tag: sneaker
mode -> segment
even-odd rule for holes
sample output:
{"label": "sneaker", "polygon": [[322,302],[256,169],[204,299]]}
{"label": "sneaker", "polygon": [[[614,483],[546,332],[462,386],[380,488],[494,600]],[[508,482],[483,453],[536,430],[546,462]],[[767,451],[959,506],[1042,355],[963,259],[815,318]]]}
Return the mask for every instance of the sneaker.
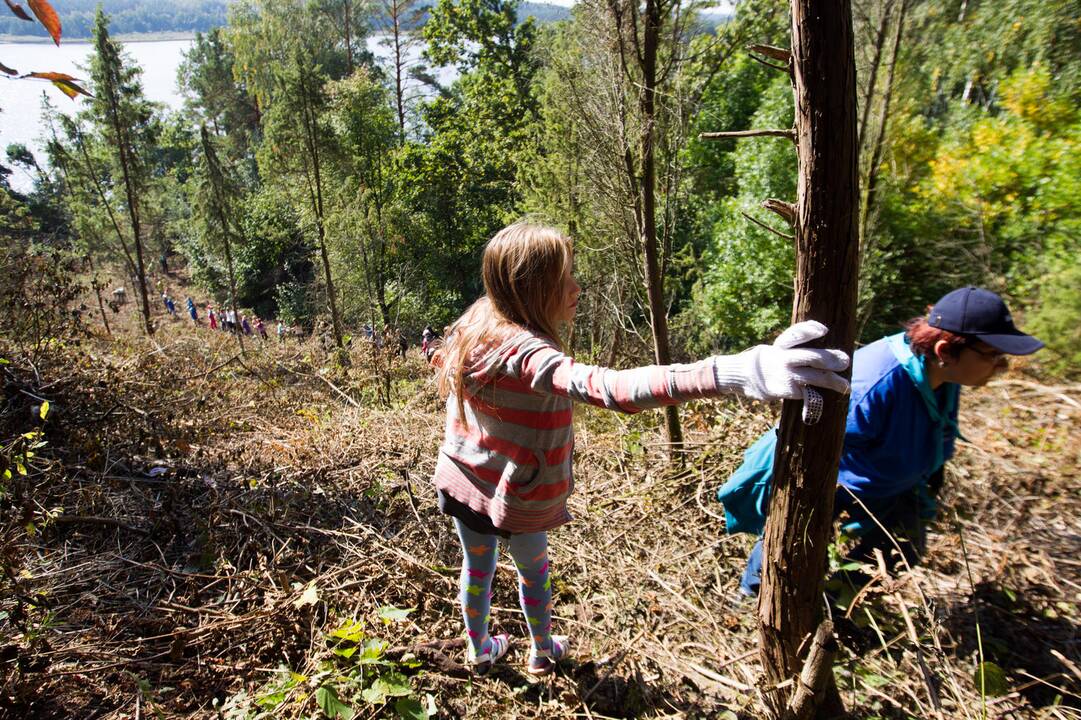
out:
{"label": "sneaker", "polygon": [[758,598],[758,594],[740,585],[737,590],[729,596],[729,601],[731,605],[737,609],[744,610],[752,609],[757,606]]}
{"label": "sneaker", "polygon": [[547,675],[553,672],[558,662],[569,655],[569,639],[565,636],[552,635],[551,640],[551,650],[531,650],[527,667],[527,672],[531,675],[539,677]]}
{"label": "sneaker", "polygon": [[474,675],[481,676],[487,675],[494,664],[508,652],[510,645],[510,638],[505,634],[498,634],[490,638],[490,646],[488,652],[474,656],[472,646],[469,646],[469,663],[472,667]]}

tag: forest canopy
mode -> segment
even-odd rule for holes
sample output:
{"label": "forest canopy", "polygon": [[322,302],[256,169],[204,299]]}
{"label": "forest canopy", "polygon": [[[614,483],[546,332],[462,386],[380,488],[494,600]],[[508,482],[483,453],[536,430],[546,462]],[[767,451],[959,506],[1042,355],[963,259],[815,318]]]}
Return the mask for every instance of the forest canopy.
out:
{"label": "forest canopy", "polygon": [[[117,4],[94,31],[114,34],[129,12],[178,15],[215,14],[217,27],[198,34],[177,78],[188,103],[178,113],[166,113],[143,99],[138,69],[120,52],[138,137],[154,138],[133,151],[152,253],[181,251],[197,281],[220,301],[226,288],[222,232],[235,242],[239,303],[311,328],[328,302],[342,307],[334,325],[444,326],[478,295],[478,249],[501,225],[523,215],[548,218],[575,236],[586,311],[574,337],[580,350],[641,356],[651,344],[633,197],[641,181],[633,144],[640,125],[633,75],[623,71],[601,9],[582,2],[558,22],[539,23],[526,5],[496,0],[389,3],[375,8],[345,0],[305,4],[281,0],[247,0],[225,5]],[[864,341],[898,325],[951,287],[971,283],[997,290],[1049,337],[1049,362],[1063,372],[1079,359],[1077,279],[1081,34],[1070,2],[925,0],[860,0],[855,6],[861,199],[859,328]],[[655,186],[663,300],[677,356],[743,346],[777,331],[789,316],[794,253],[762,201],[794,196],[794,157],[783,140],[701,141],[702,132],[791,126],[789,80],[743,50],[750,38],[782,47],[788,43],[788,15],[777,3],[746,0],[732,19],[714,28],[692,3],[665,20],[673,27],[659,51],[667,66],[656,109]],[[91,107],[72,123],[56,118],[45,173],[25,201],[56,225],[58,242],[75,242],[106,259],[119,249],[102,235],[103,209],[92,175],[108,187],[112,170],[74,161],[107,156],[101,118]],[[220,184],[211,188],[204,169],[207,147],[222,157]],[[379,62],[363,43],[378,32],[388,54]],[[85,5],[68,7],[64,26],[72,31]],[[199,142],[199,126],[207,126],[209,146]],[[228,208],[225,228],[215,202]],[[14,151],[8,162],[28,163]]]}

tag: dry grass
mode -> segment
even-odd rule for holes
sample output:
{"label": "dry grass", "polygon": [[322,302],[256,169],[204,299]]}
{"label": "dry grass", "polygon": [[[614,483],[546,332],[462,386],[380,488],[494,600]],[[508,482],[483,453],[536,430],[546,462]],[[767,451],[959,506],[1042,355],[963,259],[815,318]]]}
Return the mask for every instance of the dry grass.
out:
{"label": "dry grass", "polygon": [[[654,415],[623,417],[586,407],[579,414],[573,523],[551,533],[558,630],[572,635],[576,658],[550,680],[531,685],[521,671],[522,649],[481,682],[463,673],[456,593],[458,545],[428,482],[442,433],[442,410],[419,356],[392,363],[393,407],[380,407],[377,387],[385,369],[364,346],[354,349],[349,367],[337,368],[315,344],[257,347],[241,358],[227,337],[178,322],[167,323],[153,344],[131,333],[114,342],[93,338],[32,369],[17,362],[3,368],[7,389],[2,438],[27,431],[34,395],[50,399],[54,410],[45,428],[49,445],[3,502],[6,619],[0,620],[1,716],[45,718],[216,717],[223,703],[239,713],[283,667],[313,678],[333,659],[326,634],[352,617],[388,645],[387,659],[399,664],[412,651],[423,663],[410,680],[418,699],[430,694],[440,716],[481,718],[756,717],[758,687],[754,608],[733,601],[750,537],[725,535],[713,493],[740,461],[742,450],[772,422],[771,408],[731,401],[696,403],[683,412],[691,440],[686,471],[669,472]],[[966,436],[953,463],[926,566],[870,585],[847,619],[836,615],[843,639],[837,671],[846,704],[858,717],[1078,718],[1081,705],[1079,468],[1081,464],[1081,386],[1049,387],[1019,372],[964,397],[961,426]],[[509,559],[497,571],[494,625],[519,637],[525,635]],[[971,678],[977,662],[977,616],[985,655],[1006,670],[1010,693],[983,701]],[[271,717],[317,717],[314,688],[306,681],[289,690]],[[383,623],[380,607],[415,608],[405,621]],[[390,707],[357,704],[358,717],[394,717]],[[299,602],[314,586],[316,602]]]}

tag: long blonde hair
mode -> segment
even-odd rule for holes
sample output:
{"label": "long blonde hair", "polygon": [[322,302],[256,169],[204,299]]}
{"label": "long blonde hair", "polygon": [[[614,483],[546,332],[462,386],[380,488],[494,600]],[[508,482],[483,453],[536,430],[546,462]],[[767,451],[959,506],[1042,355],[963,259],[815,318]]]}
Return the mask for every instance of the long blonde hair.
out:
{"label": "long blonde hair", "polygon": [[553,227],[523,221],[515,223],[498,232],[486,245],[482,261],[482,275],[486,294],[480,298],[451,326],[437,362],[439,390],[444,397],[453,392],[457,397],[460,417],[464,420],[463,405],[464,401],[463,378],[471,361],[479,359],[473,356],[485,349],[493,349],[515,333],[525,329],[545,335],[562,348],[558,314],[564,301],[563,280],[573,261],[573,244],[571,239]]}

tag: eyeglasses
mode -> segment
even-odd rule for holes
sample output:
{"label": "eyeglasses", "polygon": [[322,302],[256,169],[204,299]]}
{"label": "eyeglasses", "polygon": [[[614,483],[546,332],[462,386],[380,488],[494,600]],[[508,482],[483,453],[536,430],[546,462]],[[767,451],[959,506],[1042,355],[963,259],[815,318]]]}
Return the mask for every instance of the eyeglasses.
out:
{"label": "eyeglasses", "polygon": [[997,361],[1004,357],[1005,353],[993,349],[989,350],[985,350],[972,345],[966,345],[965,347],[982,356],[983,357],[993,361]]}

